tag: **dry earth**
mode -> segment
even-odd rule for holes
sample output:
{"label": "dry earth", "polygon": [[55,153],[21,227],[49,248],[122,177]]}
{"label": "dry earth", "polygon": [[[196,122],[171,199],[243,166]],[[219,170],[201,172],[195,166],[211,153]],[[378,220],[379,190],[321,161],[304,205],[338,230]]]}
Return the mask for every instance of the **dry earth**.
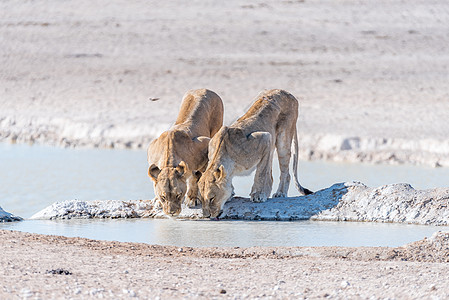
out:
{"label": "dry earth", "polygon": [[[0,1],[0,108],[0,140],[70,146],[129,147],[146,147],[149,140],[173,123],[183,93],[189,89],[207,87],[217,92],[225,101],[225,123],[229,124],[244,112],[259,91],[269,88],[284,88],[301,99],[301,116],[298,124],[303,158],[399,163],[405,162],[449,166],[449,123],[447,119],[449,108],[449,31],[449,4],[446,0],[380,1],[280,1],[270,0],[238,1],[174,1],[118,1],[50,1]],[[148,98],[160,98],[153,102]]]}
{"label": "dry earth", "polygon": [[398,248],[351,248],[329,247],[305,248],[301,247],[251,248],[182,248],[132,243],[111,242],[55,236],[49,236],[0,230],[0,299],[97,298],[127,298],[158,299],[181,298],[220,299],[270,298],[313,299],[321,298],[340,299],[444,299],[449,295],[449,256],[449,233],[437,233],[433,237]]}

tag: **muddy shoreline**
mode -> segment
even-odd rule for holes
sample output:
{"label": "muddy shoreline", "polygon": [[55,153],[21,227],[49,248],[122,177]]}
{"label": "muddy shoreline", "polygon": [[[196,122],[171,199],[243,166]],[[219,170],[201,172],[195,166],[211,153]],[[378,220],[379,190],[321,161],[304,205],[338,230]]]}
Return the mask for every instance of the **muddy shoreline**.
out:
{"label": "muddy shoreline", "polygon": [[104,297],[127,298],[199,298],[203,299],[218,298],[246,299],[251,298],[280,298],[313,299],[320,298],[341,299],[349,297],[359,299],[376,298],[414,299],[436,297],[444,298],[449,293],[447,274],[449,270],[448,257],[448,233],[439,233],[427,239],[396,248],[378,247],[361,247],[355,248],[339,247],[197,248],[150,245],[135,243],[125,243],[42,235],[0,230],[0,260],[2,281],[0,285],[0,296],[8,298],[46,297],[69,298],[99,298]]}

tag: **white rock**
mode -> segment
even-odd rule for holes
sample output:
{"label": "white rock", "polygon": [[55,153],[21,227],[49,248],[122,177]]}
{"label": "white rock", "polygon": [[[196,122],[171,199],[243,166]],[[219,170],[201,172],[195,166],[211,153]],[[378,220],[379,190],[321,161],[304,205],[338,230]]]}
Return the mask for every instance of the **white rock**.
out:
{"label": "white rock", "polygon": [[22,218],[14,215],[5,211],[0,207],[0,223],[2,222],[6,222],[19,221],[23,220]]}
{"label": "white rock", "polygon": [[346,191],[343,191],[337,205],[327,210],[322,211],[316,215],[310,218],[314,220],[361,221],[392,222],[418,224],[449,225],[449,209],[447,206],[447,200],[449,197],[449,188],[441,188],[425,190],[416,190],[408,184],[395,184],[383,186],[376,188],[370,188],[360,183],[345,183]]}
{"label": "white rock", "polygon": [[[274,198],[262,203],[253,203],[248,198],[236,197],[225,203],[220,219],[268,220],[300,220],[355,221],[394,222],[416,224],[449,225],[449,207],[446,202],[449,197],[449,188],[442,188],[426,190],[415,190],[408,184],[395,184],[383,186],[376,188],[370,188],[359,182],[338,183],[307,196],[284,198]],[[156,206],[154,200],[140,200],[120,201],[116,200],[98,201],[90,201],[70,200],[55,203],[32,216],[31,219],[106,218],[167,218],[160,208]],[[178,218],[183,219],[197,219],[202,217],[201,207],[193,209],[183,206],[182,212]]]}
{"label": "white rock", "polygon": [[60,219],[83,218],[129,218],[144,217],[146,212],[150,212],[153,207],[152,202],[148,200],[121,201],[117,200],[93,201],[69,200],[67,201],[57,202],[33,215],[30,219]]}

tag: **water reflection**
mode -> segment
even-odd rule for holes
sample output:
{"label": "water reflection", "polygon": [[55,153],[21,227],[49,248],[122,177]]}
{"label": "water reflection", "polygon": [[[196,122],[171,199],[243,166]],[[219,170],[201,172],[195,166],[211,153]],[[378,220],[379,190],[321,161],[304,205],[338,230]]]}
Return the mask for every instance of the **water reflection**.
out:
{"label": "water reflection", "polygon": [[231,247],[270,246],[398,246],[428,237],[438,230],[449,230],[449,227],[396,224],[341,222],[298,221],[294,222],[256,221],[188,221],[141,219],[134,219],[130,220],[62,220],[58,221],[38,220],[27,220],[22,222],[8,223],[0,223],[0,229],[16,230],[35,233],[80,237],[95,239],[128,242],[139,242],[152,244],[182,246],[203,247]]}

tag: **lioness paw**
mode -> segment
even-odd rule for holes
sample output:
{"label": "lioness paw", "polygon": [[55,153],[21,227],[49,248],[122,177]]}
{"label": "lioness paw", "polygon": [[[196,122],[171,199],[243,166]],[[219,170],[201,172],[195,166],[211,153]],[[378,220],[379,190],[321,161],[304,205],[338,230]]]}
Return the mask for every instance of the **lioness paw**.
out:
{"label": "lioness paw", "polygon": [[277,192],[273,194],[273,198],[285,198],[287,196],[286,193],[278,192]]}
{"label": "lioness paw", "polygon": [[265,193],[261,193],[257,192],[250,195],[250,200],[253,202],[265,202],[268,198],[266,194]]}

